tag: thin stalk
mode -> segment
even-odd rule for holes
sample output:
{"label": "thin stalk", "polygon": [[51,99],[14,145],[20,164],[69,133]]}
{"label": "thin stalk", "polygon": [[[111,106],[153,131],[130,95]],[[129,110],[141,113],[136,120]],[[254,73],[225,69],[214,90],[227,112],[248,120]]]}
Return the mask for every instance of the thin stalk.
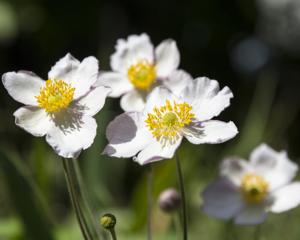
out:
{"label": "thin stalk", "polygon": [[92,231],[93,240],[94,239],[101,239],[99,229],[97,226],[95,222],[94,216],[91,210],[86,191],[84,190],[86,189],[83,182],[81,172],[77,161],[76,160],[72,160],[75,162],[73,162],[74,172],[77,177],[78,181],[78,186],[81,191],[81,195],[82,205],[84,209],[84,211],[87,215],[87,217],[86,218],[90,220],[89,222],[90,228]]}
{"label": "thin stalk", "polygon": [[181,197],[182,205],[181,203],[182,209],[182,216],[183,234],[183,240],[187,240],[188,238],[187,221],[187,215],[186,204],[185,191],[183,177],[182,170],[179,157],[177,153],[176,154],[176,158],[175,156],[176,161],[177,173],[178,175],[179,187],[181,195]]}
{"label": "thin stalk", "polygon": [[114,228],[110,230],[111,236],[112,236],[112,240],[117,240],[117,236],[115,232],[115,229]]}
{"label": "thin stalk", "polygon": [[75,211],[76,217],[85,240],[93,240],[100,239],[96,229],[93,218],[89,215],[90,211],[88,204],[84,201],[85,199],[83,195],[81,178],[79,170],[76,166],[76,159],[62,159],[66,179],[71,201]]}
{"label": "thin stalk", "polygon": [[82,212],[80,208],[79,202],[76,196],[74,183],[72,180],[72,176],[71,178],[68,165],[68,161],[70,161],[70,160],[62,158],[63,167],[69,193],[71,201],[72,204],[75,211],[76,217],[80,227],[82,233],[85,240],[89,240],[90,238],[88,235],[85,224],[85,221],[84,221]]}
{"label": "thin stalk", "polygon": [[181,215],[181,211],[179,210],[175,212],[174,212],[171,217],[172,217],[171,222],[172,220],[172,224],[174,228],[173,229],[175,230],[176,236],[179,235],[180,235],[180,233],[182,226]]}
{"label": "thin stalk", "polygon": [[147,175],[147,238],[148,240],[152,240],[152,203],[153,182],[153,168],[151,164],[150,163]]}
{"label": "thin stalk", "polygon": [[259,240],[260,239],[261,231],[261,225],[257,225],[259,226],[256,226],[254,233],[254,240]]}

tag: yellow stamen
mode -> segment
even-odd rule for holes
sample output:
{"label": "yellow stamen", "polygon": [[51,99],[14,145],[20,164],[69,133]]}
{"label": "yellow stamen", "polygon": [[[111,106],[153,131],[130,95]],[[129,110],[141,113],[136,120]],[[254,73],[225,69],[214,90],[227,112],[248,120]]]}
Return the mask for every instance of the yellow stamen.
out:
{"label": "yellow stamen", "polygon": [[166,100],[166,104],[159,108],[155,107],[154,108],[152,113],[148,113],[147,119],[145,121],[146,125],[156,139],[165,145],[168,143],[173,145],[179,137],[181,132],[182,128],[190,123],[194,117],[194,113],[191,113],[192,108],[189,104],[185,103],[176,103],[175,100],[172,104],[169,100]]}
{"label": "yellow stamen", "polygon": [[36,97],[39,107],[44,108],[46,112],[51,113],[57,112],[68,107],[71,102],[72,102],[74,94],[75,89],[71,85],[66,83],[62,80],[47,80],[45,86],[40,90],[40,94]]}
{"label": "yellow stamen", "polygon": [[242,179],[241,186],[241,191],[244,198],[248,203],[258,203],[262,202],[265,198],[267,194],[269,186],[268,184],[263,177],[260,176],[253,173],[250,173],[245,175]]}
{"label": "yellow stamen", "polygon": [[149,89],[156,80],[156,73],[154,65],[150,63],[146,60],[141,60],[135,64],[131,65],[128,70],[128,77],[130,81],[137,89],[144,90],[149,90]]}

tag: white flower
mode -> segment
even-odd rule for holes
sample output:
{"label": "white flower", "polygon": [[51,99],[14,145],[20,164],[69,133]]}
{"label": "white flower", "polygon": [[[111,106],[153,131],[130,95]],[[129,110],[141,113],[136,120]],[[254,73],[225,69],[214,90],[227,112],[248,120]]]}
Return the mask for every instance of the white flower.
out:
{"label": "white flower", "polygon": [[58,155],[68,158],[77,157],[82,150],[87,148],[92,144],[96,134],[97,125],[93,116],[102,109],[106,98],[110,91],[109,88],[101,86],[94,88],[92,86],[98,78],[98,63],[97,59],[93,57],[89,57],[80,62],[68,53],[64,58],[61,59],[53,66],[48,74],[48,80],[44,81],[31,72],[22,71],[5,73],[2,77],[2,81],[9,94],[17,101],[26,105],[20,108],[14,113],[16,125],[22,128],[33,135],[39,137],[46,135],[46,140],[52,147]]}
{"label": "white flower", "polygon": [[218,82],[204,77],[195,79],[186,87],[178,97],[174,95],[164,87],[158,87],[150,94],[143,112],[126,112],[115,118],[109,125],[107,129],[107,136],[109,143],[103,152],[109,155],[117,157],[132,157],[138,155],[133,159],[141,165],[167,158],[172,158],[177,148],[184,137],[194,144],[211,143],[209,144],[221,143],[234,137],[238,132],[236,127],[233,122],[224,122],[210,119],[220,114],[222,110],[229,106],[230,100],[233,96],[229,88],[225,86],[220,92]]}
{"label": "white flower", "polygon": [[280,213],[296,207],[300,204],[300,182],[291,182],[295,176],[298,169],[297,165],[288,159],[286,152],[276,152],[267,145],[263,144],[254,150],[250,156],[250,162],[236,158],[225,159],[220,166],[220,178],[211,184],[204,190],[203,195],[204,203],[203,208],[206,213],[217,218],[224,219],[234,218],[235,224],[249,225],[260,224],[267,218],[267,212]]}
{"label": "white flower", "polygon": [[99,84],[111,87],[112,91],[110,95],[112,97],[118,97],[122,96],[120,104],[124,111],[142,111],[145,105],[146,98],[147,96],[155,86],[164,85],[176,94],[184,88],[187,82],[192,81],[191,76],[182,70],[177,70],[180,60],[179,52],[175,41],[170,39],[164,41],[155,48],[155,50],[147,34],[143,34],[139,35],[130,35],[127,40],[123,39],[118,39],[116,47],[116,51],[111,57],[111,72],[101,72],[99,79]]}

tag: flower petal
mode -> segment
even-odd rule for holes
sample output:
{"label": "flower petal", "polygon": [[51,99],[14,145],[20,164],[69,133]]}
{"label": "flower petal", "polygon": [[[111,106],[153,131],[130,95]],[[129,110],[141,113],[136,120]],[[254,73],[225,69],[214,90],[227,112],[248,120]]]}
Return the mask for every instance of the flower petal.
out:
{"label": "flower petal", "polygon": [[57,62],[51,69],[48,75],[49,79],[57,79],[62,80],[72,85],[75,89],[74,98],[76,99],[82,96],[88,92],[93,84],[97,81],[98,75],[98,60],[94,57],[88,57],[84,59],[81,63],[69,53]]}
{"label": "flower petal", "polygon": [[190,74],[189,74],[183,70],[176,70],[171,73],[169,77],[163,80],[162,81],[163,85],[164,85],[174,94],[178,96],[180,96],[185,87],[192,83],[193,80]]}
{"label": "flower petal", "polygon": [[203,200],[203,209],[205,213],[211,216],[221,219],[227,219],[231,218],[237,214],[242,209],[244,205],[237,187],[230,181],[226,178],[219,178],[214,182],[208,185],[202,194]]}
{"label": "flower petal", "polygon": [[72,79],[71,81],[72,76],[76,71],[78,68],[80,64],[80,62],[69,53],[62,58],[58,60],[48,73],[48,78],[51,79],[56,79],[63,80],[69,83],[71,83]]}
{"label": "flower petal", "polygon": [[133,90],[134,88],[133,86],[123,74],[112,72],[100,72],[99,78],[96,84],[96,86],[102,85],[110,87],[112,90],[109,96],[112,97],[119,97],[125,93],[126,93]]}
{"label": "flower petal", "polygon": [[153,64],[154,56],[154,51],[153,46],[147,34],[143,34],[139,35],[130,35],[127,40],[123,39],[119,39],[115,47],[116,51],[111,57],[111,67],[113,71],[119,72],[127,74],[127,70],[130,65],[135,64],[139,60],[146,60]]}
{"label": "flower petal", "polygon": [[236,216],[234,220],[235,224],[242,225],[253,225],[260,224],[265,221],[265,220],[267,216],[267,212],[266,212],[264,204],[255,204],[251,205],[248,205]]}
{"label": "flower petal", "polygon": [[92,144],[96,135],[97,125],[95,119],[89,116],[82,115],[80,116],[65,116],[62,118],[71,118],[65,121],[61,119],[56,119],[56,125],[52,127],[49,131],[46,136],[46,140],[59,156],[66,158],[77,158],[82,150],[89,148]]}
{"label": "flower petal", "polygon": [[82,106],[84,109],[85,114],[90,115],[88,116],[93,116],[100,111],[103,107],[104,106],[107,95],[110,93],[111,89],[107,87],[101,86],[100,86],[93,89],[85,96],[78,101],[78,105]]}
{"label": "flower petal", "polygon": [[40,137],[45,135],[53,125],[50,118],[44,110],[40,108],[31,106],[20,107],[17,111],[14,112],[15,120],[16,125],[35,136]]}
{"label": "flower petal", "polygon": [[231,91],[228,87],[224,87],[220,92],[219,83],[215,80],[211,80],[205,77],[200,77],[202,78],[197,78],[190,84],[185,88],[184,93],[184,97],[192,106],[197,119],[200,121],[210,120],[212,118],[219,115],[224,109],[230,105],[230,100],[233,96]]}
{"label": "flower petal", "polygon": [[300,182],[294,182],[277,190],[273,193],[272,194],[274,201],[273,205],[270,207],[270,211],[276,213],[280,213],[289,210],[298,206],[299,206],[300,202]]}
{"label": "flower petal", "polygon": [[231,139],[238,133],[238,131],[234,123],[230,121],[231,122],[225,122],[214,120],[204,122],[194,123],[187,128],[185,128],[184,136],[192,143],[195,144],[204,144],[202,143],[215,144],[222,143]]}
{"label": "flower petal", "polygon": [[220,175],[224,177],[226,177],[232,181],[236,186],[240,186],[241,180],[246,173],[250,171],[251,171],[251,167],[249,163],[246,161],[242,159],[240,159],[236,157],[232,157],[224,159],[220,165]]}
{"label": "flower petal", "polygon": [[26,105],[28,105],[37,106],[38,104],[36,99],[35,96],[38,96],[41,88],[44,86],[45,82],[33,73],[31,72],[24,71],[20,71],[18,72],[10,72],[3,74],[2,79],[3,84],[6,89],[13,99],[17,101]]}
{"label": "flower petal", "polygon": [[298,166],[290,160],[285,152],[277,152],[275,151],[265,144],[262,144],[255,149],[251,154],[250,161],[254,168],[256,172],[263,176],[269,183],[270,190],[272,190],[282,186],[290,182],[295,176],[298,169]]}
{"label": "flower petal", "polygon": [[135,112],[128,112],[120,115],[115,118],[108,126],[106,131],[106,135],[109,143],[103,152],[105,154],[116,157],[132,157],[137,154],[137,153],[148,145],[151,140],[151,136],[149,132],[143,125],[142,117],[141,113]]}
{"label": "flower petal", "polygon": [[177,47],[177,45],[175,41],[171,39],[167,39],[158,45],[155,50],[156,65],[156,69],[158,77],[162,78],[166,77],[179,67],[180,57],[179,51]]}
{"label": "flower petal", "polygon": [[173,157],[176,150],[179,146],[181,144],[182,138],[178,139],[174,144],[170,145],[163,146],[161,143],[152,138],[152,142],[138,154],[136,158],[134,158],[134,161],[138,162],[140,165],[144,165],[150,163],[164,159],[169,159]]}
{"label": "flower petal", "polygon": [[154,88],[150,94],[148,96],[146,101],[146,105],[143,112],[146,117],[148,113],[153,111],[154,107],[156,107],[158,108],[164,105],[165,105],[167,99],[168,100],[171,102],[174,101],[180,101],[180,99],[173,94],[172,94],[170,90],[163,86],[159,86],[159,87]]}
{"label": "flower petal", "polygon": [[135,111],[139,112],[143,111],[144,108],[146,103],[145,104],[145,100],[141,93],[135,90],[132,91],[127,93],[128,94],[123,95],[120,102],[121,108],[125,111]]}

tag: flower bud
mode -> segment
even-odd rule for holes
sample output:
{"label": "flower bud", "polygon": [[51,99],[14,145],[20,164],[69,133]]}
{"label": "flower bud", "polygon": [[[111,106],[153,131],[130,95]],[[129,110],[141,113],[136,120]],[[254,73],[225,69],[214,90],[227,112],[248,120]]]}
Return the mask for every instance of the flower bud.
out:
{"label": "flower bud", "polygon": [[178,209],[181,203],[181,198],[177,190],[173,188],[169,188],[165,190],[160,194],[158,202],[161,209],[165,212],[169,213]]}
{"label": "flower bud", "polygon": [[114,229],[114,228],[116,224],[116,217],[114,215],[107,213],[109,214],[104,214],[100,219],[100,223],[102,227],[108,230]]}

